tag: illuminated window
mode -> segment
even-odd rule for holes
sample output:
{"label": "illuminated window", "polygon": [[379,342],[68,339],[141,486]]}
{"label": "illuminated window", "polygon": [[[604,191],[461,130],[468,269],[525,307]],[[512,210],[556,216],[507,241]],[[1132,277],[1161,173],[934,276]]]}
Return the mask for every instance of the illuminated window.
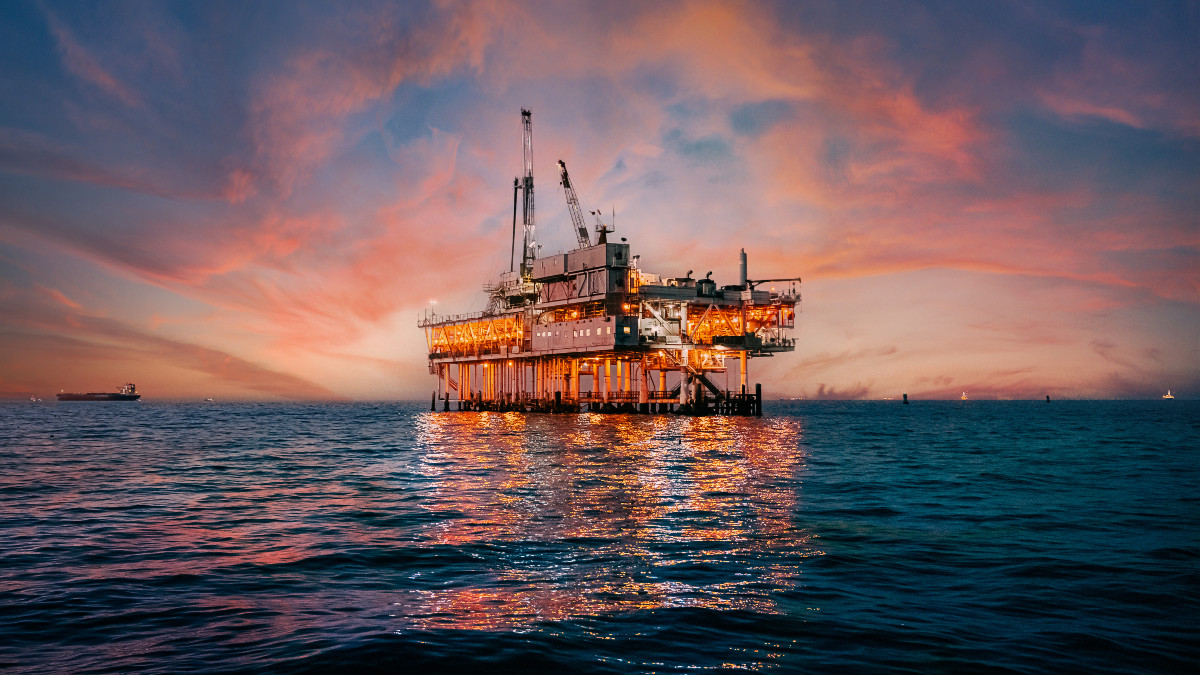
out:
{"label": "illuminated window", "polygon": [[573,337],[578,337],[579,330],[574,330],[573,333]]}
{"label": "illuminated window", "polygon": [[626,334],[630,334],[632,332],[631,331],[630,327],[627,326],[623,328],[623,332]]}

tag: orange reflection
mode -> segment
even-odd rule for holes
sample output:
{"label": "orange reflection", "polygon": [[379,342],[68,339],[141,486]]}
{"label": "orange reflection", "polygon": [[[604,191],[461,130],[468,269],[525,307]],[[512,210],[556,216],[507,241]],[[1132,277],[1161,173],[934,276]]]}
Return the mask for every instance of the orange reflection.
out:
{"label": "orange reflection", "polygon": [[[803,464],[799,420],[726,417],[703,418],[584,414],[567,416],[482,413],[433,413],[422,416],[417,429],[427,476],[436,484],[426,508],[462,516],[438,519],[425,533],[429,545],[484,550],[477,572],[486,583],[399,592],[392,609],[405,628],[448,627],[498,631],[576,617],[685,606],[772,612],[775,602],[764,586],[777,590],[794,586],[797,571],[790,557],[815,554],[807,534],[791,526]],[[691,565],[728,565],[739,574],[689,576],[676,571]]]}

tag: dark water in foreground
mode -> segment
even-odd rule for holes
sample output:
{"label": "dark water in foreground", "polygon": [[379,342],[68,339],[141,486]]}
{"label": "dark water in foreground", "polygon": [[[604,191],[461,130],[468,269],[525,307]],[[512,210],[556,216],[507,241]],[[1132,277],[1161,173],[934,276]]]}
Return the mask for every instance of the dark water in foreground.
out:
{"label": "dark water in foreground", "polygon": [[1140,402],[769,403],[763,419],[426,413],[418,404],[0,404],[0,669],[35,672],[408,670],[666,672],[705,670],[984,672],[1186,672],[1200,664],[1200,403],[1180,400]]}

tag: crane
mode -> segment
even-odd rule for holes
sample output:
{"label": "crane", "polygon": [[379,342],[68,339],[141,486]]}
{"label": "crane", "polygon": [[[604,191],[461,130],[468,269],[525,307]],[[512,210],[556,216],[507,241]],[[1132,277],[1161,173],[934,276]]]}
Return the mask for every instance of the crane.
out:
{"label": "crane", "polygon": [[578,198],[569,177],[565,162],[560,159],[558,163],[561,177],[561,184],[564,189],[572,222],[575,228],[577,238],[580,248],[589,247],[591,243]]}

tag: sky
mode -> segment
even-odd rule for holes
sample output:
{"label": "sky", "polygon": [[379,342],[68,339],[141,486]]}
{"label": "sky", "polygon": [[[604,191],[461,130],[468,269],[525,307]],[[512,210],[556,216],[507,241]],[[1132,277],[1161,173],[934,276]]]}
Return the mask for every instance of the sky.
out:
{"label": "sky", "polygon": [[1143,398],[1200,396],[1200,6],[1195,2],[512,2],[128,2],[74,3],[13,1],[0,5],[0,398],[110,389],[132,380],[148,399],[423,399],[435,387],[418,318],[433,306],[439,313],[478,312],[486,303],[482,286],[509,268],[513,177],[522,172],[520,108],[532,108],[538,239],[547,254],[574,242],[555,162],[564,159],[585,207],[611,214],[645,270],[671,276],[711,271],[719,284],[737,283],[738,249],[747,250],[751,278],[803,277],[796,352],[752,361],[750,377],[770,396],[840,399],[899,397],[935,398]]}

